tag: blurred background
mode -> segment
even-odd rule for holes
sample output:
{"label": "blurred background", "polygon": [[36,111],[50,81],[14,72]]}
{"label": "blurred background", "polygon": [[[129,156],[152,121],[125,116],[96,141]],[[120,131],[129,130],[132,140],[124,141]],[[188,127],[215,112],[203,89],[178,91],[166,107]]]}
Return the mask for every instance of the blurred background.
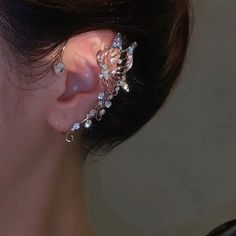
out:
{"label": "blurred background", "polygon": [[91,223],[99,236],[204,236],[216,226],[226,221],[236,218],[236,65],[236,0],[195,0],[194,5],[195,23],[188,58],[183,72],[177,87],[171,96],[168,102],[154,119],[134,137],[108,155],[101,161],[86,167],[87,198]]}

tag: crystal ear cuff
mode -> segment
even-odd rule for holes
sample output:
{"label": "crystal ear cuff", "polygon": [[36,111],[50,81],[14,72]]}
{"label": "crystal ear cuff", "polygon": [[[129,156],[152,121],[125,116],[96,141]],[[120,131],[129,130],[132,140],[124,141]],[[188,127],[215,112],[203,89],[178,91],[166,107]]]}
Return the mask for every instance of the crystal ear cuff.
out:
{"label": "crystal ear cuff", "polygon": [[[66,138],[67,143],[71,143],[75,140],[74,132],[79,130],[83,127],[87,129],[92,126],[92,120],[95,119],[98,121],[101,121],[103,116],[106,112],[106,110],[112,106],[112,99],[117,96],[121,88],[122,89],[127,92],[129,92],[129,86],[126,80],[126,73],[132,68],[133,62],[133,55],[134,51],[137,46],[136,42],[132,43],[127,49],[123,49],[123,44],[122,37],[120,33],[118,33],[111,46],[106,46],[104,50],[99,50],[97,54],[97,62],[100,69],[99,80],[100,87],[101,89],[97,97],[98,101],[96,106],[91,110],[89,112],[83,120],[75,123],[67,133]],[[61,58],[60,62],[54,66],[54,70],[55,74],[59,76],[64,72],[65,68]],[[63,50],[64,52],[65,48],[64,46]]]}

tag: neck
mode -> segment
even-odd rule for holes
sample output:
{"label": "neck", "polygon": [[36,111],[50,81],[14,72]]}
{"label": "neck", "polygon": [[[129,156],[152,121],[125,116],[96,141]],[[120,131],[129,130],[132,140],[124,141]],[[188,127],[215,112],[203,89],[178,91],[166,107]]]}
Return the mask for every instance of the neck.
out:
{"label": "neck", "polygon": [[[43,152],[35,149],[29,150],[26,145],[19,141],[0,158],[0,231],[0,235],[12,235],[23,236],[27,235],[40,236],[63,236],[67,235],[74,236],[94,236],[93,232],[88,220],[84,192],[83,163],[79,150],[75,148],[73,149],[60,141],[54,146],[46,139],[47,147],[40,147]],[[16,155],[18,147],[21,149],[21,156]],[[22,152],[22,145],[24,145],[26,150]]]}

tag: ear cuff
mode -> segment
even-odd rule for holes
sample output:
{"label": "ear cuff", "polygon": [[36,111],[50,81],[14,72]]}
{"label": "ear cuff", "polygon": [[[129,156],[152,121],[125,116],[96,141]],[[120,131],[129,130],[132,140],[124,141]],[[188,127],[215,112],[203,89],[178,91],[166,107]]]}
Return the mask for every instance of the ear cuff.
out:
{"label": "ear cuff", "polygon": [[[132,43],[127,49],[123,49],[123,44],[122,37],[120,33],[118,33],[111,46],[106,46],[104,50],[99,50],[97,54],[97,62],[100,69],[99,77],[100,91],[97,98],[98,100],[97,105],[93,109],[89,111],[85,118],[81,121],[75,122],[71,128],[66,135],[66,141],[71,144],[75,139],[74,133],[82,128],[86,128],[87,129],[91,127],[94,119],[98,121],[101,121],[106,112],[106,110],[112,106],[112,99],[117,96],[121,88],[122,89],[127,92],[129,92],[129,86],[126,80],[126,73],[132,68],[133,62],[133,55],[134,51],[137,46],[136,42]],[[62,56],[60,62],[54,66],[54,71],[57,76],[59,76],[64,73],[65,67],[62,61]],[[65,48],[64,46],[63,51],[64,53]]]}

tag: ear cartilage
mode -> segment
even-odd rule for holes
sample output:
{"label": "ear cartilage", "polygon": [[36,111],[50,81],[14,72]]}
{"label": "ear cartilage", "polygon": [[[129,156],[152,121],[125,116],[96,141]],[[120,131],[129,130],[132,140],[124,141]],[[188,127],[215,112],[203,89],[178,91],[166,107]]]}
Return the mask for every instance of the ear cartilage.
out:
{"label": "ear cartilage", "polygon": [[133,55],[134,51],[137,46],[136,42],[132,43],[128,48],[123,50],[123,44],[122,37],[120,33],[118,33],[111,46],[107,47],[103,50],[99,50],[97,54],[97,62],[100,69],[99,77],[100,91],[97,97],[98,101],[97,105],[90,111],[82,121],[74,123],[72,127],[68,132],[66,136],[66,140],[69,144],[75,140],[74,132],[79,130],[83,127],[88,130],[92,125],[92,120],[94,119],[98,121],[101,121],[106,112],[106,110],[112,106],[112,99],[117,96],[121,88],[128,93],[130,91],[129,86],[126,80],[126,73],[132,68],[133,64]]}

